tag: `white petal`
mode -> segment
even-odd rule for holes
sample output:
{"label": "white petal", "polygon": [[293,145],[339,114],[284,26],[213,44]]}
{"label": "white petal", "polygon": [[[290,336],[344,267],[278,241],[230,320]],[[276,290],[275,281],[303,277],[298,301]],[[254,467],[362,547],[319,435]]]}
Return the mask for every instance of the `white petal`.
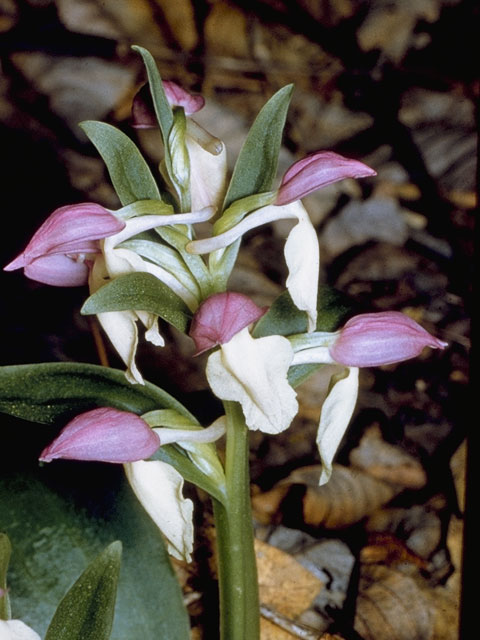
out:
{"label": "white petal", "polygon": [[287,339],[280,336],[270,336],[254,340],[245,327],[218,351],[210,355],[207,364],[206,375],[215,395],[225,400],[237,401],[241,404],[247,425],[252,430],[260,430],[266,433],[279,433],[289,426],[298,409],[295,392],[288,382],[287,377],[288,369],[293,357],[293,351]]}
{"label": "white petal", "polygon": [[107,312],[98,314],[97,317],[102,327],[116,350],[128,368],[125,374],[130,383],[144,384],[143,378],[135,364],[135,356],[138,343],[138,332],[136,323],[137,317],[135,313],[131,311],[121,311],[117,312]]}
{"label": "white petal", "polygon": [[284,254],[289,271],[289,275],[286,284],[287,288],[294,303],[297,308],[308,313],[308,331],[315,331],[317,319],[317,303],[319,272],[319,245],[317,235],[308,215],[301,202],[297,201],[280,208],[290,210],[298,218],[298,222],[289,233],[284,249]]}
{"label": "white petal", "polygon": [[167,270],[144,259],[130,249],[118,248],[105,250],[105,256],[106,266],[108,273],[112,279],[119,276],[135,272],[146,272],[150,273],[172,289],[185,303],[191,311],[195,311],[198,306],[198,300],[178,279]]}
{"label": "white petal", "polygon": [[41,637],[32,629],[20,620],[0,620],[0,640],[41,640]]}
{"label": "white petal", "polygon": [[193,548],[193,505],[192,501],[183,497],[183,477],[169,464],[159,461],[139,461],[124,465],[126,474],[132,488],[140,502],[165,537],[169,553],[176,558],[190,562]]}
{"label": "white petal", "polygon": [[[128,368],[126,372],[127,379],[132,383],[144,384],[143,379],[135,363],[135,356],[138,343],[137,316],[134,311],[127,310],[125,311],[118,311],[99,313],[97,317],[102,327],[116,350]],[[106,282],[105,278],[108,278],[103,257],[99,256],[96,260],[90,274],[89,282],[90,292],[93,293],[101,287]]]}
{"label": "white petal", "polygon": [[322,470],[320,478],[320,485],[325,484],[330,478],[332,471],[332,461],[347,428],[355,406],[358,393],[358,368],[344,369],[342,374],[333,374],[330,383],[331,387],[322,407],[319,427],[316,439],[322,464]]}
{"label": "white petal", "polygon": [[217,154],[213,154],[207,151],[201,146],[189,135],[187,129],[186,143],[190,160],[190,180],[191,206],[194,211],[199,210],[211,206],[216,209],[220,207],[225,193],[226,186],[227,164],[226,149],[223,143],[221,152]]}
{"label": "white petal", "polygon": [[330,364],[335,363],[330,354],[329,347],[325,346],[319,346],[301,350],[295,353],[292,365],[313,364]]}

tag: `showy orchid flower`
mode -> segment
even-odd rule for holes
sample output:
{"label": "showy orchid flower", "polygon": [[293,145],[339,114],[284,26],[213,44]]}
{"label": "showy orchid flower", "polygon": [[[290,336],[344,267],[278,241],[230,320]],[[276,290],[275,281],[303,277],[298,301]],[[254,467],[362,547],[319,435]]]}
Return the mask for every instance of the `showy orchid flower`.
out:
{"label": "showy orchid flower", "polygon": [[[210,427],[203,428],[190,424],[184,417],[172,410],[151,412],[143,418],[133,413],[112,408],[99,408],[80,414],[68,423],[53,442],[42,451],[39,460],[49,462],[55,459],[104,462],[124,464],[126,475],[137,497],[166,539],[169,551],[176,558],[190,561],[193,544],[192,502],[182,496],[183,478],[173,467],[164,462],[143,460],[154,454],[161,445],[180,442],[187,451],[192,448],[192,459],[196,465],[195,448],[217,440],[225,433],[225,417],[218,418]],[[222,472],[218,470],[218,459],[205,456],[200,461],[207,468],[211,477],[218,476],[221,481]],[[190,428],[151,428],[147,420],[154,423],[171,423],[183,425]]]}
{"label": "showy orchid flower", "polygon": [[254,210],[249,208],[256,199],[244,198],[246,209],[242,210],[242,201],[235,202],[219,221],[217,225],[222,231],[210,238],[193,241],[187,245],[187,250],[196,254],[208,253],[226,248],[248,231],[266,223],[281,219],[295,219],[297,223],[290,232],[286,242],[284,251],[289,274],[286,285],[295,305],[308,314],[308,331],[314,331],[317,317],[316,303],[319,273],[319,251],[317,235],[306,211],[300,202],[302,197],[325,186],[346,178],[357,178],[375,175],[375,171],[358,161],[345,158],[333,152],[317,152],[297,162],[286,172],[278,190],[267,199],[267,205]]}
{"label": "showy orchid flower", "polygon": [[[192,224],[208,220],[213,214],[213,208],[206,208],[201,211],[183,214],[161,215],[144,215],[129,219],[122,231],[104,240],[101,245],[102,253],[95,261],[89,277],[90,292],[93,293],[103,286],[107,281],[132,272],[146,272],[150,273],[169,286],[185,303],[194,312],[199,302],[195,292],[196,283],[190,274],[190,288],[170,272],[149,260],[145,260],[134,251],[117,245],[144,231],[163,226],[179,224]],[[138,343],[137,319],[141,321],[146,329],[145,338],[156,346],[164,346],[164,341],[158,330],[156,315],[140,310],[128,310],[99,313],[97,317],[107,335],[127,367],[126,375],[128,380],[133,383],[143,384],[143,379],[135,363],[135,356]]]}
{"label": "showy orchid flower", "polygon": [[[34,235],[24,251],[4,269],[8,271],[24,267],[25,274],[32,279],[55,286],[79,286],[88,283],[92,294],[108,281],[131,272],[149,272],[166,284],[179,296],[193,312],[197,307],[199,302],[195,279],[187,272],[182,281],[170,271],[141,257],[133,250],[118,247],[119,244],[145,231],[159,227],[180,224],[193,224],[208,220],[214,213],[213,208],[182,214],[140,215],[165,206],[158,201],[141,201],[129,206],[141,214],[124,221],[99,205],[90,203],[65,206],[52,213]],[[143,379],[135,364],[135,356],[138,340],[137,320],[141,321],[146,328],[145,338],[157,346],[164,346],[164,341],[158,331],[156,315],[142,311],[131,310],[98,314],[99,321],[128,368],[126,374],[129,381],[143,384]]]}
{"label": "showy orchid flower", "polygon": [[23,268],[25,275],[31,279],[54,286],[78,286],[86,284],[88,279],[88,267],[85,259],[90,259],[100,252],[99,240],[115,234],[124,229],[125,223],[100,205],[92,203],[81,203],[62,207],[53,212],[36,232],[22,253],[3,269],[7,271]]}
{"label": "showy orchid flower", "polygon": [[260,430],[267,433],[279,433],[288,427],[298,410],[296,395],[287,380],[287,373],[293,357],[293,351],[287,338],[276,335],[255,339],[249,334],[248,325],[262,316],[266,310],[258,307],[243,294],[221,293],[209,298],[202,304],[193,320],[191,334],[200,352],[219,344],[221,349],[209,355],[206,370],[207,379],[214,393],[221,399],[236,401],[241,404],[247,426],[253,430]]}
{"label": "showy orchid flower", "polygon": [[433,336],[410,317],[400,312],[390,311],[384,312],[361,314],[353,317],[336,333],[318,333],[310,335],[304,343],[301,336],[293,336],[291,340],[295,351],[294,364],[320,363],[336,363],[354,367],[365,367],[386,365],[404,361],[418,356],[425,347],[444,349],[448,344]]}
{"label": "showy orchid flower", "polygon": [[[219,207],[225,194],[227,170],[226,148],[222,141],[210,134],[193,119],[189,117],[186,122],[186,131],[185,142],[188,153],[190,165],[190,193],[192,209],[197,210],[208,206]],[[142,129],[150,129],[158,127],[150,93],[146,84],[135,96],[132,107],[132,127]],[[173,82],[163,80],[163,86],[167,100],[172,107],[183,107],[186,116],[199,112],[206,102],[202,96],[192,94]]]}
{"label": "showy orchid flower", "polygon": [[332,461],[347,427],[354,409],[358,393],[358,367],[380,366],[404,361],[419,355],[425,347],[444,349],[448,344],[431,335],[411,318],[399,312],[392,311],[357,315],[349,320],[342,329],[333,333],[313,333],[309,335],[291,336],[290,340],[295,352],[292,364],[338,364],[346,366],[342,372],[334,374],[331,379],[329,392],[322,408],[317,438],[317,443],[322,463],[321,484],[327,482],[332,472]]}

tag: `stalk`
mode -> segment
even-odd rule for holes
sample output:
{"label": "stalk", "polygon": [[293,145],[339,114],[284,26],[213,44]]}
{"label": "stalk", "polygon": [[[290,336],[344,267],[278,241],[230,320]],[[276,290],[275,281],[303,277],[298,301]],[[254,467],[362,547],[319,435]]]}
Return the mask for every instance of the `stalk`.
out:
{"label": "stalk", "polygon": [[258,586],[250,497],[248,453],[248,431],[241,408],[237,403],[225,402],[225,409],[227,418],[226,445],[226,461],[225,465],[227,496],[226,507],[214,500],[214,515],[216,523],[220,603],[220,640],[259,640],[259,609]]}

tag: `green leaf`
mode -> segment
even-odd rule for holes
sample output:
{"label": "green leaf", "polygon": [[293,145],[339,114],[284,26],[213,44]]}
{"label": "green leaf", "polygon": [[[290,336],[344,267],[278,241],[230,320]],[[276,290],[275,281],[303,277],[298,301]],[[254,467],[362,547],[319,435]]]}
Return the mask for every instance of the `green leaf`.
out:
{"label": "green leaf", "polygon": [[121,562],[122,546],[121,542],[115,541],[108,546],[85,570],[61,601],[48,628],[45,640],[109,640],[112,628],[116,595]]}
{"label": "green leaf", "polygon": [[140,414],[160,408],[173,409],[195,422],[195,418],[175,399],[157,386],[147,382],[143,385],[132,385],[127,381],[123,372],[105,367],[87,364],[69,363],[42,363],[44,364],[19,365],[0,367],[0,411],[26,420],[48,424],[59,422],[64,422],[74,415],[94,408],[107,406]]}
{"label": "green leaf", "polygon": [[141,55],[147,72],[150,90],[157,118],[162,134],[163,140],[166,147],[168,139],[174,120],[173,113],[166,97],[161,78],[157,66],[153,57],[148,50],[136,45],[131,48]]}
{"label": "green leaf", "polygon": [[9,599],[7,589],[7,574],[8,566],[11,554],[11,545],[7,535],[1,532],[0,533],[0,590],[3,590],[3,594],[0,592],[0,620],[5,620],[9,619],[11,615]]}
{"label": "green leaf", "polygon": [[112,311],[137,310],[146,311],[157,315],[171,324],[181,331],[186,332],[190,319],[190,311],[182,299],[178,296],[166,285],[150,273],[131,273],[114,279],[102,287],[87,299],[80,312],[85,315],[95,314]]}
{"label": "green leaf", "polygon": [[[307,316],[305,312],[299,310],[294,304],[289,294],[286,290],[274,302],[268,311],[257,323],[252,334],[255,338],[271,335],[280,335],[287,336],[307,332]],[[342,293],[326,285],[321,285],[318,292],[317,307],[318,313],[316,331],[335,331],[352,312],[352,305]],[[307,365],[297,365],[290,368],[288,376],[289,381],[292,386],[297,386],[323,365],[319,364],[309,364]]]}
{"label": "green leaf", "polygon": [[141,238],[137,236],[122,243],[119,247],[129,249],[141,256],[163,268],[171,274],[186,288],[196,297],[200,297],[200,291],[197,283],[181,255],[178,251],[157,241]]}
{"label": "green leaf", "polygon": [[258,193],[270,191],[277,171],[278,158],[287,112],[294,86],[290,84],[279,90],[263,107],[251,128],[237,160],[224,203],[224,209],[228,208],[234,201]]}
{"label": "green leaf", "polygon": [[[142,415],[158,409],[170,409],[183,416],[191,424],[198,424],[196,418],[178,401],[160,388],[148,382],[143,385],[132,385],[128,383],[123,372],[108,368],[94,365],[71,363],[46,363],[40,364],[0,367],[0,411],[13,416],[38,423],[64,425],[71,417],[96,407],[108,406]],[[200,471],[187,454],[172,446],[160,448],[151,459],[158,459],[172,464],[186,480],[195,483],[223,503],[224,497],[215,478],[211,478]],[[50,440],[54,437],[49,430]]]}
{"label": "green leaf", "polygon": [[[141,638],[145,640],[188,640],[190,636],[188,615],[183,604],[182,594],[158,530],[134,495],[125,478],[122,466],[90,463],[60,462],[38,468],[30,443],[35,433],[32,425],[27,425],[20,430],[18,422],[7,430],[3,421],[2,440],[8,439],[9,448],[0,452],[0,466],[2,473],[0,480],[0,525],[14,542],[9,571],[9,591],[15,616],[43,635],[61,599],[88,563],[92,561],[103,548],[115,540],[122,541],[123,557],[111,640],[127,640]],[[55,635],[53,629],[46,638],[106,638],[102,635]]]}
{"label": "green leaf", "polygon": [[146,199],[153,200],[161,200],[160,192],[153,176],[146,162],[138,149],[131,139],[122,132],[109,124],[95,121],[87,121],[80,124],[80,126],[97,149],[102,157],[108,169],[113,185],[122,205],[125,206],[137,201]]}
{"label": "green leaf", "polygon": [[189,458],[186,453],[173,445],[166,445],[161,447],[155,452],[151,458],[153,460],[159,460],[168,463],[178,471],[186,481],[191,482],[205,491],[210,495],[218,500],[220,503],[225,504],[226,498],[224,491],[224,487],[220,487],[216,481],[219,477],[213,478],[201,472],[195,464]]}

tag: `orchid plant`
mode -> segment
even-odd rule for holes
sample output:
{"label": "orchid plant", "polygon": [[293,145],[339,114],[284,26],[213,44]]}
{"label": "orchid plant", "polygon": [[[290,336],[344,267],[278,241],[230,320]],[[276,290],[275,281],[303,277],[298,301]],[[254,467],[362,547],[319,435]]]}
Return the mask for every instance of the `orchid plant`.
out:
{"label": "orchid plant", "polygon": [[[151,54],[135,46],[145,65],[149,83],[137,94],[133,106],[133,127],[160,129],[164,148],[157,181],[133,140],[113,126],[98,122],[83,122],[82,129],[104,159],[121,206],[115,211],[93,203],[70,204],[54,211],[36,232],[22,253],[5,267],[6,272],[22,268],[27,277],[42,283],[63,287],[88,285],[90,294],[81,313],[95,315],[126,367],[125,374],[102,367],[69,363],[3,367],[0,409],[13,415],[46,423],[67,422],[55,439],[38,456],[45,464],[60,459],[104,462],[123,466],[132,490],[161,533],[171,556],[189,562],[194,549],[193,502],[183,496],[184,480],[194,484],[211,496],[216,527],[221,639],[228,640],[259,639],[259,603],[249,495],[248,434],[251,429],[274,435],[288,429],[299,410],[295,388],[323,364],[337,364],[321,412],[317,441],[322,468],[320,483],[327,482],[332,472],[332,462],[353,412],[358,390],[358,368],[390,364],[417,356],[426,347],[443,349],[446,345],[405,315],[397,311],[356,315],[339,328],[345,309],[337,305],[335,295],[319,284],[319,247],[316,231],[300,199],[339,180],[372,177],[375,171],[359,161],[328,151],[317,151],[294,163],[275,188],[277,162],[292,86],[285,86],[266,103],[252,126],[228,181],[225,145],[194,121],[194,114],[204,106],[204,100],[161,78]],[[210,425],[203,426],[182,404],[157,387],[145,381],[135,361],[139,323],[145,328],[145,338],[156,346],[164,346],[159,320],[191,336],[192,357],[207,352],[205,375],[213,394],[223,402],[224,412]],[[285,292],[268,308],[260,308],[244,294],[227,289],[244,233],[281,218],[295,221],[283,247],[288,273]],[[114,597],[107,612],[100,615],[91,602],[93,639],[110,637]],[[0,624],[1,638],[40,637],[21,622],[9,620],[8,607]],[[54,635],[59,623],[70,624],[60,605],[45,638],[80,638],[88,635]],[[80,587],[69,595],[72,601],[90,602]],[[217,440],[225,441],[225,460],[218,456]],[[174,638],[189,637],[183,626],[177,625]],[[1,590],[0,601],[7,598],[7,590]],[[71,407],[83,408],[72,415]]]}

